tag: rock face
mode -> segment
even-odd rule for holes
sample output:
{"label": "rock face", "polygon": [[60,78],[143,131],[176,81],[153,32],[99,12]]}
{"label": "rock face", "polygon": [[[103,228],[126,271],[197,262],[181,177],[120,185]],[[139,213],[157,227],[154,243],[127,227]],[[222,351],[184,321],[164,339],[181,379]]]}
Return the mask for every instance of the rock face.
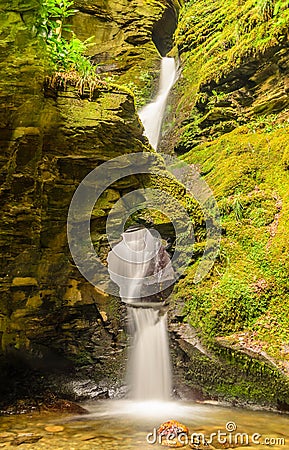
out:
{"label": "rock face", "polygon": [[[288,357],[287,347],[289,323],[288,281],[284,274],[288,272],[288,181],[288,69],[289,53],[283,27],[287,20],[283,19],[287,10],[278,8],[278,1],[274,10],[260,10],[259,5],[246,1],[241,3],[216,1],[212,2],[202,1],[197,3],[191,2],[183,9],[175,36],[175,47],[180,53],[182,73],[175,88],[172,108],[167,120],[167,134],[164,143],[168,150],[183,153],[186,161],[196,166],[213,191],[221,212],[223,233],[220,253],[210,274],[203,282],[196,285],[193,281],[194,266],[178,284],[175,294],[176,304],[183,303],[183,309],[177,313],[173,308],[172,323],[173,343],[179,342],[175,364],[179,367],[185,366],[184,375],[187,383],[205,395],[236,401],[259,403],[285,409],[289,406]],[[188,322],[197,330],[198,339],[191,338],[188,330],[183,330],[183,321]],[[194,347],[201,336],[205,352]]]}
{"label": "rock face", "polygon": [[[76,398],[107,397],[122,384],[127,344],[123,307],[119,300],[106,295],[86,282],[74,265],[67,244],[66,229],[67,213],[73,193],[85,176],[98,165],[116,156],[149,149],[136,114],[132,89],[140,106],[152,93],[160,57],[169,51],[180,3],[176,1],[101,1],[79,0],[75,3],[79,11],[71,20],[76,35],[82,39],[95,35],[89,54],[99,73],[108,83],[97,88],[91,96],[87,91],[81,95],[73,88],[57,91],[45,87],[46,55],[31,29],[41,3],[36,0],[3,1],[1,10],[0,115],[1,203],[0,318],[2,393],[8,403],[13,400],[6,391],[12,392],[12,397],[37,396],[42,388]],[[177,30],[174,51],[180,53],[183,73],[176,87],[172,111],[168,117],[164,150],[186,153],[185,159],[199,169],[214,192],[223,216],[223,238],[221,251],[213,270],[201,286],[193,283],[194,266],[178,284],[175,297],[177,305],[184,300],[183,308],[171,306],[171,331],[176,385],[187,386],[186,395],[265,404],[288,410],[288,281],[284,273],[288,268],[288,169],[289,165],[288,116],[288,46],[282,37],[271,32],[251,53],[246,36],[257,27],[261,35],[266,27],[255,25],[264,12],[251,18],[252,9],[248,1],[242,3],[244,21],[236,23],[231,3],[188,2]],[[140,177],[128,177],[105,191],[95,209],[91,228],[94,246],[104,260],[107,249],[105,222],[112,205],[125,193],[142,186],[148,181]],[[149,180],[150,186],[158,187],[159,179],[157,175]],[[200,212],[194,211],[197,227],[203,222]],[[281,23],[278,19],[272,24],[272,31]],[[167,187],[168,192],[177,191],[174,185]],[[265,20],[275,20],[268,11]],[[238,32],[235,41],[230,26]],[[193,324],[198,334],[183,321]]]}
{"label": "rock face", "polygon": [[[263,54],[245,61],[226,75],[217,81],[213,79],[202,82],[199,86],[194,107],[190,114],[190,118],[185,122],[185,127],[183,131],[190,135],[190,146],[195,146],[204,142],[218,137],[235,129],[241,125],[246,124],[259,117],[261,123],[265,115],[271,116],[272,120],[278,120],[277,115],[288,108],[288,78],[289,74],[288,63],[289,51],[281,46],[270,48]],[[187,150],[185,139],[182,139],[175,151],[182,153]]]}
{"label": "rock face", "polygon": [[119,2],[98,0],[92,4],[91,0],[77,0],[75,4],[79,11],[72,19],[73,30],[82,41],[94,35],[93,44],[89,50],[92,60],[97,66],[98,73],[107,73],[109,77],[113,77],[132,88],[136,94],[141,92],[145,96],[150,96],[153,86],[152,82],[155,78],[158,71],[160,56],[165,54],[172,48],[172,38],[176,25],[180,4],[178,0],[164,0],[147,2],[142,0],[123,0]]}
{"label": "rock face", "polygon": [[[242,19],[238,23],[232,4],[224,5],[219,2],[215,5],[201,5],[201,9],[197,11],[197,4],[183,7],[182,16],[175,35],[175,51],[178,51],[183,65],[183,72],[178,88],[176,107],[178,112],[177,125],[179,129],[178,142],[174,141],[176,151],[180,153],[186,152],[197,145],[220,136],[259,118],[261,123],[264,115],[270,116],[279,114],[288,108],[288,44],[283,32],[285,10],[276,8],[275,13],[264,15],[257,5],[252,6],[248,0],[237,8]],[[199,13],[200,20],[196,19]]]}
{"label": "rock face", "polygon": [[135,0],[131,1],[125,0],[116,3],[111,1],[97,1],[93,3],[89,0],[77,0],[75,5],[79,10],[79,14],[75,15],[73,19],[74,31],[83,39],[95,35],[94,44],[91,48],[90,53],[101,66],[107,61],[115,63],[114,70],[128,70],[127,62],[132,59],[138,64],[142,65],[148,56],[149,61],[156,50],[152,41],[152,37],[160,44],[157,48],[161,54],[165,53],[170,50],[172,43],[172,37],[175,30],[180,3],[176,0],[169,1],[165,0],[146,2],[142,0]]}
{"label": "rock face", "polygon": [[[88,376],[104,388],[98,392],[95,386],[75,389],[71,383],[71,391],[93,391],[93,396],[106,395],[106,385],[115,386],[123,380],[126,341],[124,315],[119,301],[100,292],[84,280],[74,265],[68,247],[66,233],[67,212],[74,191],[83,178],[98,165],[118,155],[146,150],[147,141],[142,137],[142,128],[135,111],[134,100],[127,88],[97,88],[92,97],[85,93],[81,97],[74,88],[59,92],[43,88],[45,75],[45,55],[40,43],[32,34],[31,27],[39,8],[39,2],[31,0],[2,4],[1,17],[1,114],[0,118],[1,172],[1,277],[0,324],[2,376],[7,379],[2,385],[2,390],[9,389],[9,381],[16,370],[20,381],[32,368],[45,374],[61,372],[66,380],[78,376],[82,379]],[[151,36],[154,25],[172,5],[155,1],[149,6],[144,2],[104,2],[78,1],[79,13],[73,18],[73,26],[80,39],[95,34],[95,44],[90,51],[101,72],[110,71],[130,80],[134,75],[136,82],[143,67],[155,69],[160,57],[152,42]],[[92,229],[94,244],[101,255],[106,249],[105,219],[114,202],[125,192],[140,186],[141,178],[129,177],[105,191],[93,220]],[[19,382],[16,386],[16,396],[26,389]]]}

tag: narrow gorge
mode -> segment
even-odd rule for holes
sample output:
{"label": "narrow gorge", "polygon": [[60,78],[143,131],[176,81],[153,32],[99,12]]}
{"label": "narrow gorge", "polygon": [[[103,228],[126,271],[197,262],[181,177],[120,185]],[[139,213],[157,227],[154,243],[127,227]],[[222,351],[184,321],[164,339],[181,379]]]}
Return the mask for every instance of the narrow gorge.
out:
{"label": "narrow gorge", "polygon": [[[194,252],[186,271],[179,278],[167,301],[169,341],[174,398],[196,402],[211,402],[289,412],[289,338],[288,260],[289,168],[288,114],[289,102],[288,4],[280,0],[212,1],[144,0],[74,0],[65,19],[47,13],[47,3],[36,0],[2,0],[0,9],[1,99],[0,133],[1,183],[1,265],[0,329],[1,409],[3,413],[30,412],[58,402],[100,401],[98,409],[107,408],[102,399],[124,398],[127,391],[125,372],[128,357],[129,337],[125,306],[119,297],[93,285],[82,276],[70,252],[67,237],[67,213],[75,191],[90,172],[116,157],[158,152],[162,154],[152,166],[152,173],[127,174],[108,186],[95,204],[90,221],[91,241],[105,267],[110,248],[107,232],[107,219],[115,204],[135,190],[156,189],[176,199],[188,212],[194,230]],[[194,280],[206,246],[206,218],[197,200],[190,195],[178,178],[170,175],[164,162],[166,155],[192,167],[210,188],[220,211],[222,234],[219,251],[213,266],[199,283]],[[170,255],[175,251],[176,237],[170,218],[152,208],[133,214],[128,221],[157,229]],[[154,120],[151,105],[159,108],[159,121]],[[52,52],[62,43],[64,57]],[[60,66],[51,68],[51,56]],[[166,89],[158,90],[166,78]],[[72,59],[79,53],[78,63]],[[216,417],[224,417],[221,409]]]}

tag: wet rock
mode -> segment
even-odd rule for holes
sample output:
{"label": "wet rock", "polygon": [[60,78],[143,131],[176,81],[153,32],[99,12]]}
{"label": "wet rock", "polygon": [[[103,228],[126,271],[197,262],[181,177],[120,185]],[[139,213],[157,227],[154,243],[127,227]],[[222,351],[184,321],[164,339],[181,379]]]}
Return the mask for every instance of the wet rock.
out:
{"label": "wet rock", "polygon": [[86,409],[75,403],[67,400],[61,399],[57,399],[48,404],[48,400],[41,406],[41,410],[47,410],[60,413],[79,414],[85,414],[89,412]]}
{"label": "wet rock", "polygon": [[182,447],[188,444],[189,438],[188,436],[189,432],[188,428],[186,426],[175,420],[169,420],[158,427],[157,433],[162,445],[174,448]]}
{"label": "wet rock", "polygon": [[202,119],[199,124],[200,128],[204,128],[208,126],[210,124],[215,124],[221,121],[226,121],[231,120],[236,118],[237,114],[237,113],[233,108],[215,107],[209,111]]}
{"label": "wet rock", "polygon": [[12,441],[16,437],[16,433],[10,432],[1,432],[0,435],[0,443],[3,443]]}
{"label": "wet rock", "polygon": [[[33,398],[26,398],[21,400],[11,397],[7,399],[7,405],[4,404],[0,411],[0,415],[5,415],[22,414],[46,411],[69,414],[86,414],[87,410],[78,404],[68,400],[56,397],[53,393],[41,393],[41,387],[32,375],[31,380],[33,384],[34,394]],[[21,396],[20,391],[16,392],[16,396]]]}
{"label": "wet rock", "polygon": [[26,277],[20,278],[22,277],[15,277],[12,281],[12,286],[37,286],[37,284],[38,284],[36,279],[31,277]]}
{"label": "wet rock", "polygon": [[93,381],[89,380],[83,380],[81,381],[74,381],[70,384],[70,388],[73,392],[76,397],[80,400],[95,399],[93,400],[100,399],[110,398],[110,396],[109,389],[103,386],[100,386],[94,383]]}
{"label": "wet rock", "polygon": [[34,433],[26,433],[24,434],[19,434],[16,439],[12,440],[10,445],[13,446],[19,446],[23,444],[33,444],[39,441],[43,436],[32,434]]}

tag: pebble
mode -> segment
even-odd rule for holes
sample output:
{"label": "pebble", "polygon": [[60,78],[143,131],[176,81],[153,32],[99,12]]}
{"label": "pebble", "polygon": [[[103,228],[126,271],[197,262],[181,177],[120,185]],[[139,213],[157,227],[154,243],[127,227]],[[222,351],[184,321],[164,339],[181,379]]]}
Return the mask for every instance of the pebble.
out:
{"label": "pebble", "polygon": [[80,438],[81,441],[87,441],[97,439],[98,436],[94,435],[96,434],[92,434],[90,435],[82,435]]}
{"label": "pebble", "polygon": [[47,426],[45,427],[45,431],[54,433],[61,432],[65,429],[64,428],[63,426],[59,426],[55,425],[56,426],[50,425],[52,426]]}

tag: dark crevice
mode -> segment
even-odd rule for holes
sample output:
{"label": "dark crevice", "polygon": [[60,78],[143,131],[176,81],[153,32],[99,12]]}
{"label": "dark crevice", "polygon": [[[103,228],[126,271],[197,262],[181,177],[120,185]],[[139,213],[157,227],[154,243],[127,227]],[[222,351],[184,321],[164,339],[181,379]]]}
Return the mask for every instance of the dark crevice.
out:
{"label": "dark crevice", "polygon": [[152,39],[161,56],[165,56],[171,50],[173,46],[173,36],[177,26],[178,15],[178,11],[172,6],[164,11],[163,15],[160,20],[155,23],[153,28],[152,35]]}

